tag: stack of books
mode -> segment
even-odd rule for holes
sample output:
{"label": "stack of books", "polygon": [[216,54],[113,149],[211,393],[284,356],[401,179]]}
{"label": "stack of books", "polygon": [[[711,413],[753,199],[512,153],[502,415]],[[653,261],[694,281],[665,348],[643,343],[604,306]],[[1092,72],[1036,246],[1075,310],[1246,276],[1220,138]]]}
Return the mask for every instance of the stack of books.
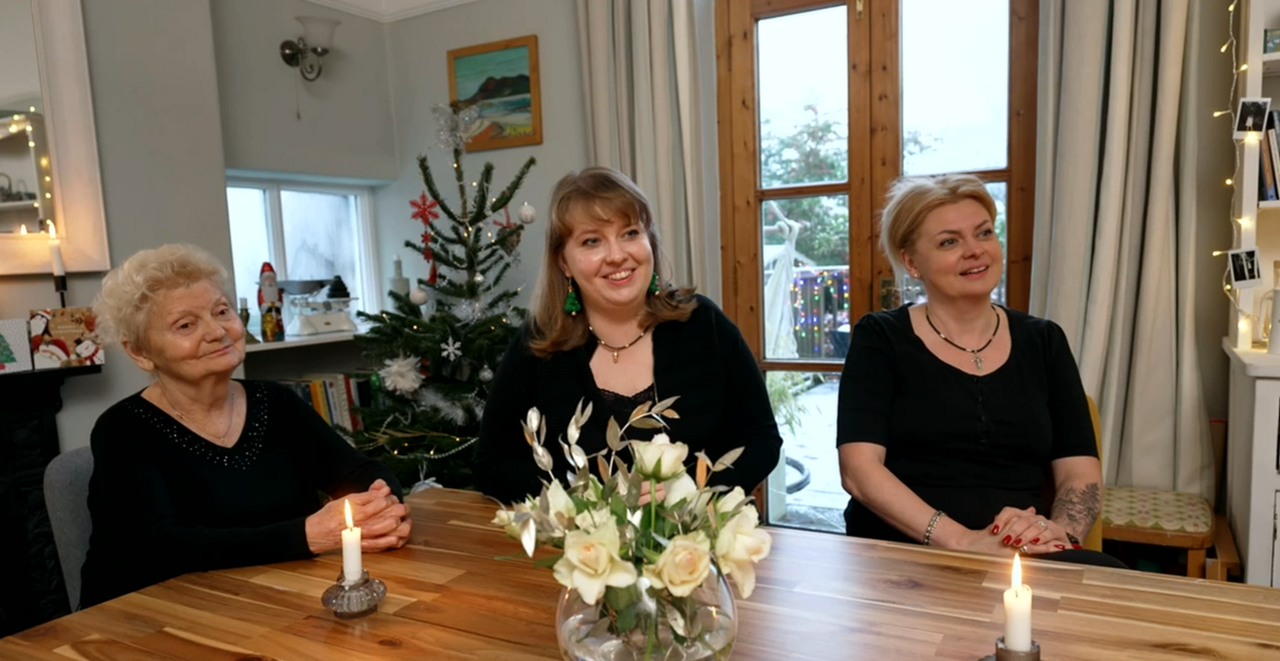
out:
{"label": "stack of books", "polygon": [[1272,110],[1268,114],[1264,132],[1260,141],[1259,192],[1258,197],[1260,201],[1272,201],[1280,199],[1280,191],[1277,184],[1280,173],[1280,146],[1277,141],[1277,126],[1280,122],[1280,111]]}

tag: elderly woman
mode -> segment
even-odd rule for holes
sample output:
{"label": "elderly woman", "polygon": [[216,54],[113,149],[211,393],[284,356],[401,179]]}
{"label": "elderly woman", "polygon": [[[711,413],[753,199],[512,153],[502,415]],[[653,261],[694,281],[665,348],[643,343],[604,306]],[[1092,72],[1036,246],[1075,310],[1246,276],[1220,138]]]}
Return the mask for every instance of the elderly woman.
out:
{"label": "elderly woman", "polygon": [[[546,419],[549,440],[563,433],[580,399],[592,403],[595,412],[584,427],[578,444],[589,454],[606,448],[606,420],[611,416],[624,424],[638,405],[676,396],[679,418],[667,420],[671,439],[688,444],[692,453],[704,450],[713,460],[738,446],[746,449],[733,468],[715,474],[711,482],[752,489],[777,465],[781,443],[762,374],[738,330],[708,298],[661,283],[661,255],[653,215],[645,195],[624,175],[608,168],[589,168],[562,178],[553,191],[545,253],[529,322],[508,351],[494,379],[482,421],[475,476],[482,491],[508,503],[538,492],[545,474],[536,466],[519,424],[531,407],[537,407]],[[566,475],[570,466],[560,452],[553,452],[556,476]],[[630,440],[648,440],[653,431],[627,431]]]}
{"label": "elderly woman", "polygon": [[[232,373],[243,363],[245,330],[224,292],[225,269],[206,252],[193,246],[168,245],[136,254],[107,275],[94,306],[106,339],[115,341],[152,380],[151,385],[112,406],[98,418],[90,439],[95,464],[88,493],[93,532],[83,570],[82,606],[87,607],[187,572],[283,561],[339,548],[344,527],[343,498],[349,500],[367,552],[403,546],[410,530],[406,507],[398,502],[400,487],[388,469],[356,451],[293,393],[274,383],[232,380]],[[322,507],[319,491],[335,498]]]}
{"label": "elderly woman", "polygon": [[848,535],[923,544],[995,554],[1037,554],[1056,559],[1115,564],[1108,556],[1076,551],[1100,512],[1101,473],[1086,396],[1065,335],[1055,323],[994,304],[990,296],[1002,277],[1002,250],[995,231],[995,204],[981,181],[970,175],[948,175],[933,178],[900,180],[892,189],[882,217],[881,247],[899,273],[905,272],[922,281],[928,302],[865,315],[854,328],[840,386],[837,440],[843,485],[852,497],[845,514]]}

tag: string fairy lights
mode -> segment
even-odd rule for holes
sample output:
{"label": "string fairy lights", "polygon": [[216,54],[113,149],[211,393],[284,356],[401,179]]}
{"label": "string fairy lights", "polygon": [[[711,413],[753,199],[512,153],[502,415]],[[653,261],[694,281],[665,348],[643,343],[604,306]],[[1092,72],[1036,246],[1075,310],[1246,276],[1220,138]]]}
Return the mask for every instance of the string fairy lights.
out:
{"label": "string fairy lights", "polygon": [[[1239,63],[1238,46],[1235,31],[1235,17],[1234,12],[1237,2],[1233,1],[1228,6],[1228,38],[1218,51],[1225,54],[1230,49],[1232,74],[1228,97],[1228,108],[1211,113],[1214,118],[1229,116],[1234,134],[1238,104],[1237,93],[1240,73],[1248,71],[1248,63]],[[1255,317],[1253,313],[1242,308],[1240,303],[1239,290],[1231,286],[1230,273],[1231,266],[1228,259],[1222,278],[1222,289],[1225,296],[1229,299],[1237,314],[1237,348],[1251,348]],[[1242,138],[1233,138],[1235,158],[1233,175],[1223,181],[1228,188],[1233,187],[1235,178],[1241,174],[1242,160],[1241,143],[1254,144],[1258,143],[1258,136],[1252,132],[1246,132]],[[1232,217],[1233,245],[1243,249],[1244,229],[1252,229],[1252,220],[1248,215],[1235,218],[1231,207],[1228,216]],[[1216,250],[1211,254],[1215,257],[1230,254],[1228,250]],[[1229,204],[1234,205],[1234,198]]]}

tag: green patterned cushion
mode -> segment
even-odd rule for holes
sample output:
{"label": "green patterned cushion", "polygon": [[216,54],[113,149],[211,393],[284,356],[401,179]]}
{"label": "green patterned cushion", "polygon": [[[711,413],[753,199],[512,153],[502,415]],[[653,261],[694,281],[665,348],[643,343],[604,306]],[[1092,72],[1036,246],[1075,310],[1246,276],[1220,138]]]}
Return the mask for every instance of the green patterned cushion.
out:
{"label": "green patterned cushion", "polygon": [[1102,518],[1104,524],[1175,532],[1204,533],[1212,529],[1213,513],[1208,503],[1198,495],[1164,490],[1109,486],[1105,488]]}

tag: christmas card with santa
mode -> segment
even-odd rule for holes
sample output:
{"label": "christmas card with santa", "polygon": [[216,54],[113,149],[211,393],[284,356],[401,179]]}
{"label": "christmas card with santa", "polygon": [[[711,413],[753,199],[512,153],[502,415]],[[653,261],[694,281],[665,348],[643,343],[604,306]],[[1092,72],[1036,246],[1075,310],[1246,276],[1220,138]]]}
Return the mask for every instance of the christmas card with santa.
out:
{"label": "christmas card with santa", "polygon": [[27,334],[27,323],[21,319],[2,319],[0,323],[0,375],[10,373],[28,371],[33,369]]}
{"label": "christmas card with santa", "polygon": [[61,308],[59,309],[31,310],[29,322],[30,344],[35,369],[43,369],[100,365],[105,362],[105,355],[98,342],[96,331],[96,318],[90,308]]}

